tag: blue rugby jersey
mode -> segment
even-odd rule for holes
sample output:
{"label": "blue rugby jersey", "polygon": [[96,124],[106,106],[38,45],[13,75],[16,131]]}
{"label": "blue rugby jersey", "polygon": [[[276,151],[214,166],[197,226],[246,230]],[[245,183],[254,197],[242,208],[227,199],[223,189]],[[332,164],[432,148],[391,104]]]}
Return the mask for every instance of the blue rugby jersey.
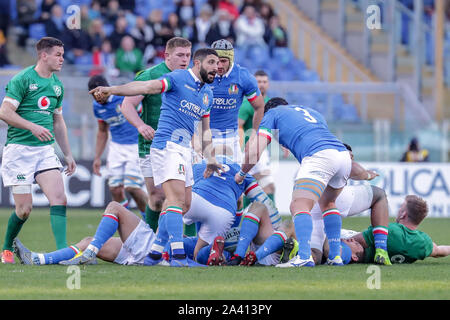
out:
{"label": "blue rugby jersey", "polygon": [[219,207],[226,209],[235,215],[237,210],[237,201],[241,195],[256,184],[256,180],[251,175],[247,175],[243,183],[239,185],[235,181],[235,174],[240,171],[240,166],[228,158],[221,156],[216,156],[217,162],[223,165],[224,172],[220,176],[215,173],[210,177],[206,179],[202,176],[206,168],[206,162],[199,163],[193,165],[194,184],[192,190],[209,202]]}
{"label": "blue rugby jersey", "polygon": [[[111,95],[105,104],[100,104],[95,101],[93,103],[93,111],[96,118],[100,121],[106,122],[109,126],[112,141],[119,144],[138,144],[138,132],[136,128],[128,122],[120,110],[124,97]],[[142,106],[139,105],[138,113],[142,110]]]}
{"label": "blue rugby jersey", "polygon": [[161,114],[159,119],[158,128],[155,134],[152,144],[152,148],[164,149],[168,140],[189,148],[192,136],[201,118],[209,117],[213,96],[212,90],[208,84],[202,84],[200,80],[194,74],[191,69],[186,70],[180,69],[167,74],[160,78],[163,85],[162,92],[162,99]]}
{"label": "blue rugby jersey", "polygon": [[326,122],[322,115],[313,109],[306,107],[294,105],[281,105],[266,112],[258,130],[258,134],[265,136],[270,140],[274,138],[283,146],[289,149],[300,163],[304,157],[310,156],[319,151],[327,149],[335,149],[339,151],[343,151],[347,150],[341,141],[338,140],[329,130]]}
{"label": "blue rugby jersey", "polygon": [[215,79],[211,86],[213,90],[214,97],[211,112],[211,119],[210,126],[215,137],[219,133],[229,133],[237,131],[238,127],[238,112],[245,96],[250,102],[254,100],[261,94],[254,76],[246,69],[237,64],[233,64],[227,74],[220,76],[216,75]]}

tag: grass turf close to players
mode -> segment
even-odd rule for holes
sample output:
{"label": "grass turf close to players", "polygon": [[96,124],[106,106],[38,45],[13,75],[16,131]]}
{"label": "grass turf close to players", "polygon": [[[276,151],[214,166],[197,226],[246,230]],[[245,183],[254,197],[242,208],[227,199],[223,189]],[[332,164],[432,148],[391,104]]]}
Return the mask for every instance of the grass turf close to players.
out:
{"label": "grass turf close to players", "polygon": [[[450,257],[438,259],[428,258],[410,265],[396,265],[388,267],[380,266],[380,289],[368,289],[368,282],[373,273],[367,273],[369,265],[352,265],[336,268],[324,266],[301,269],[282,269],[270,267],[242,267],[180,268],[121,266],[99,261],[98,265],[80,266],[80,289],[68,289],[75,284],[72,277],[74,273],[64,266],[46,266],[0,265],[0,299],[197,299],[201,300],[216,299],[269,299],[450,299],[450,276],[448,272]],[[28,248],[34,251],[54,251],[55,246],[50,227],[50,220],[48,210],[35,209],[20,233],[19,237]],[[92,236],[101,217],[102,210],[83,210],[68,208],[67,233],[68,243],[73,244],[86,236]],[[427,218],[420,229],[428,233],[437,244],[450,244],[448,232],[450,228],[450,219],[436,218]],[[368,217],[343,219],[343,227],[358,230],[366,228],[370,222]],[[4,236],[6,224],[10,211],[2,209],[0,213],[0,237]]]}

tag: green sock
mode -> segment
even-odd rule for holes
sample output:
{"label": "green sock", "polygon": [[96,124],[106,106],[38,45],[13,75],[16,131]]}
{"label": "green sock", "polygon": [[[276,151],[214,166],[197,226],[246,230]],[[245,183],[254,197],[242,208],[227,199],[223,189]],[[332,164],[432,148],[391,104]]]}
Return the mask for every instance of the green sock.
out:
{"label": "green sock", "polygon": [[146,217],[145,219],[147,223],[155,233],[158,227],[158,223],[160,214],[160,211],[154,211],[147,205],[146,204],[145,213]]}
{"label": "green sock", "polygon": [[12,245],[15,238],[16,238],[20,231],[26,219],[24,220],[20,219],[16,214],[16,212],[13,212],[10,217],[8,221],[8,223],[3,250],[8,250],[12,251],[13,249]]}
{"label": "green sock", "polygon": [[250,199],[248,197],[244,196],[243,199],[243,208],[244,208],[248,207],[251,203]]}
{"label": "green sock", "polygon": [[188,237],[191,237],[196,236],[197,232],[196,231],[196,225],[197,224],[193,223],[189,225],[184,224],[184,235]]}
{"label": "green sock", "polygon": [[51,225],[56,244],[58,250],[63,248],[68,247],[66,239],[66,206],[62,205],[56,205],[50,207],[50,217]]}

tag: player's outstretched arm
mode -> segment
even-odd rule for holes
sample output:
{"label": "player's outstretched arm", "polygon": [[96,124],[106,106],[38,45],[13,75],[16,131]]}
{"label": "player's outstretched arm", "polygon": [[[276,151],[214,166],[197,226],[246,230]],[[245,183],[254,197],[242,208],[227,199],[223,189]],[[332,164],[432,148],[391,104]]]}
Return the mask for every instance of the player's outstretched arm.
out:
{"label": "player's outstretched arm", "polygon": [[439,258],[446,257],[450,255],[450,246],[448,245],[440,245],[440,246],[435,243],[433,243],[433,248],[432,252],[429,257]]}
{"label": "player's outstretched arm", "polygon": [[202,139],[201,143],[202,147],[202,152],[203,156],[207,159],[207,166],[204,172],[204,178],[209,178],[212,174],[216,173],[220,175],[222,170],[222,165],[218,163],[215,157],[215,151],[212,142],[212,135],[210,127],[210,120],[209,116],[202,118],[201,135]]}
{"label": "player's outstretched arm", "polygon": [[54,113],[53,117],[54,121],[54,128],[55,138],[61,150],[64,155],[67,166],[65,173],[69,176],[75,172],[76,168],[76,164],[72,155],[70,147],[67,133],[67,129],[61,110],[58,110],[61,112]]}
{"label": "player's outstretched arm", "polygon": [[133,81],[123,85],[106,87],[98,87],[90,91],[89,93],[95,96],[99,95],[99,97],[109,97],[110,95],[127,96],[135,96],[147,94],[161,94],[163,86],[161,80],[150,80],[148,81]]}
{"label": "player's outstretched arm", "polygon": [[250,102],[255,111],[253,117],[253,128],[259,128],[261,122],[264,116],[264,108],[265,104],[262,95],[260,95],[254,100]]}
{"label": "player's outstretched arm", "polygon": [[17,107],[14,104],[4,100],[0,108],[0,119],[4,121],[9,125],[13,127],[27,130],[31,131],[33,135],[41,141],[48,141],[52,140],[53,136],[49,130],[42,126],[33,123],[21,117],[16,111]]}

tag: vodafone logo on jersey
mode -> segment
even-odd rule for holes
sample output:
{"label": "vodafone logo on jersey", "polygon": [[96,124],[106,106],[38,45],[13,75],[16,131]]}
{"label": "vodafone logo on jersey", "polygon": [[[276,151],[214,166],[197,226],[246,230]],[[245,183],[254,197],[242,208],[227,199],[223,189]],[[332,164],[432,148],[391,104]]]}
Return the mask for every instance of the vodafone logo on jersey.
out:
{"label": "vodafone logo on jersey", "polygon": [[39,98],[38,102],[38,106],[41,110],[45,110],[49,108],[50,106],[50,100],[47,96],[43,96]]}

